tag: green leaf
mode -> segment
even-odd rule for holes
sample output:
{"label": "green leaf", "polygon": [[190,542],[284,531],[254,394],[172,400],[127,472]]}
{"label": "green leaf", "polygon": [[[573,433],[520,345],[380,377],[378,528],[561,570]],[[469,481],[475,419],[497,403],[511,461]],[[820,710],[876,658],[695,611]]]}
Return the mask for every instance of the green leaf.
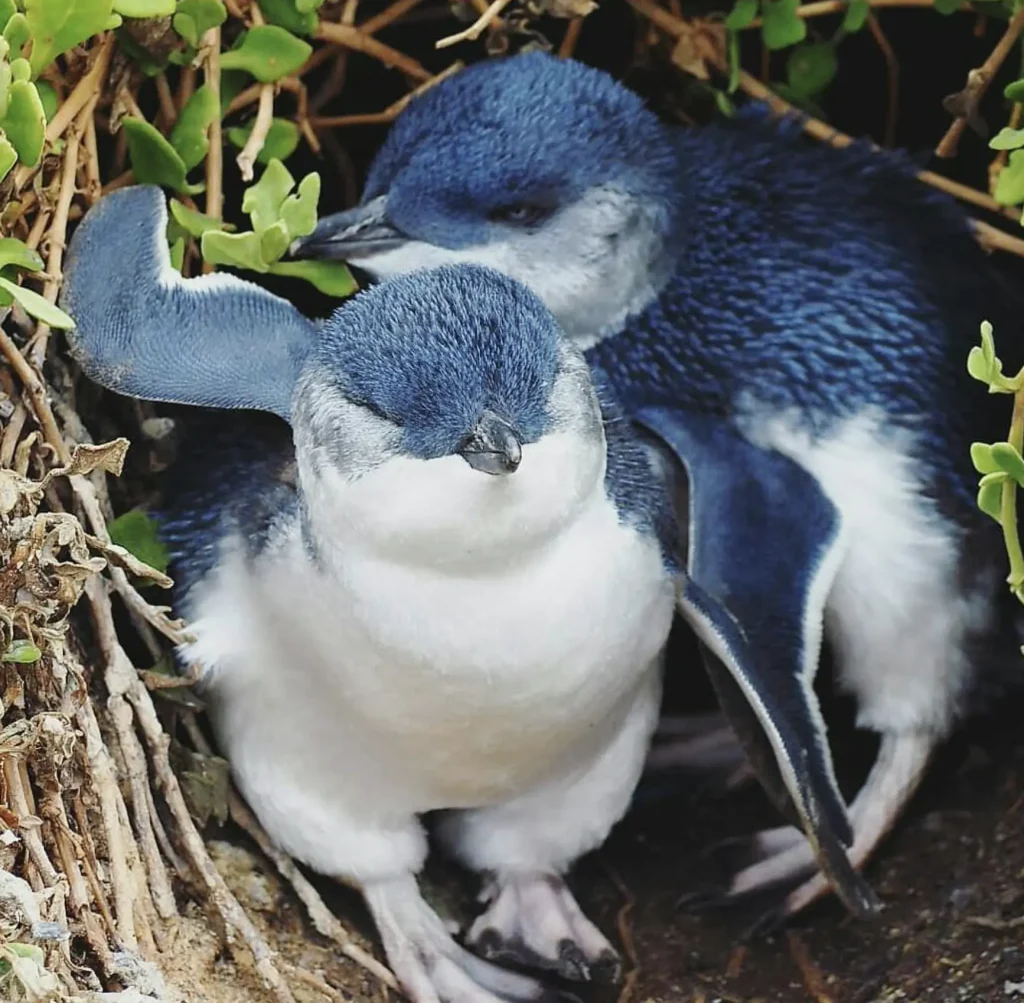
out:
{"label": "green leaf", "polygon": [[958,11],[962,5],[962,0],[934,0],[934,7],[940,14],[949,15]]}
{"label": "green leaf", "polygon": [[228,227],[219,220],[190,209],[180,202],[172,198],[170,202],[170,211],[174,219],[186,233],[195,238],[201,238],[204,233],[211,230],[224,230]]}
{"label": "green leaf", "polygon": [[306,61],[312,53],[312,46],[277,25],[261,25],[251,29],[237,48],[221,54],[221,68],[245,70],[262,83],[274,82],[297,71]]}
{"label": "green leaf", "polygon": [[238,234],[229,234],[221,231],[211,230],[203,234],[201,240],[201,249],[204,260],[212,264],[245,269],[263,273],[269,270],[262,258],[260,234],[253,232]]}
{"label": "green leaf", "polygon": [[991,445],[979,442],[971,443],[970,452],[971,460],[976,470],[982,474],[989,474],[998,471],[999,467],[991,456]]}
{"label": "green leaf", "polygon": [[4,179],[17,162],[17,154],[14,148],[7,139],[0,130],[0,180]]}
{"label": "green leaf", "polygon": [[0,29],[5,28],[10,19],[17,13],[17,7],[14,0],[0,0]]}
{"label": "green leaf", "polygon": [[177,33],[194,47],[198,46],[202,36],[207,31],[223,24],[227,18],[227,12],[222,0],[179,0],[176,12],[171,25]]}
{"label": "green leaf", "polygon": [[735,107],[733,103],[725,92],[716,88],[711,88],[714,101],[718,110],[724,117],[731,118],[735,113]]}
{"label": "green leaf", "polygon": [[37,75],[58,56],[84,41],[106,29],[112,14],[113,0],[22,0],[33,40],[30,60],[33,76]]}
{"label": "green leaf", "polygon": [[[30,664],[39,661],[43,655],[40,649],[27,640],[20,639],[13,641],[0,658],[6,662],[22,664]],[[9,948],[19,945],[7,944]]]}
{"label": "green leaf", "polygon": [[1014,129],[1007,127],[1003,127],[998,134],[989,141],[989,147],[998,150],[1012,150],[1024,146],[1024,129]]}
{"label": "green leaf", "polygon": [[183,267],[186,242],[185,237],[179,237],[170,247],[170,255],[172,266],[180,273]]}
{"label": "green leaf", "polygon": [[113,0],[113,11],[120,15],[132,18],[152,18],[165,17],[174,14],[176,7],[176,0]]}
{"label": "green leaf", "polygon": [[14,283],[0,276],[0,290],[3,290],[20,303],[27,313],[54,328],[65,329],[74,328],[75,323],[67,314],[38,294]]}
{"label": "green leaf", "polygon": [[[298,126],[286,119],[274,118],[263,146],[257,157],[257,162],[267,164],[272,159],[286,160],[293,153],[299,144],[300,134]],[[252,120],[243,126],[231,128],[227,132],[228,138],[236,146],[242,149],[248,139],[256,121]]]}
{"label": "green leaf", "polygon": [[9,46],[10,52],[18,56],[31,37],[31,29],[25,14],[17,13],[9,19],[3,30],[3,37]]}
{"label": "green leaf", "polygon": [[317,30],[318,18],[314,13],[300,13],[296,6],[296,0],[261,0],[260,8],[267,22],[285,29],[293,33],[310,36]]}
{"label": "green leaf", "polygon": [[307,14],[316,12],[326,0],[295,0],[296,4],[296,9],[301,13]]}
{"label": "green leaf", "polygon": [[284,201],[294,186],[294,179],[282,163],[276,159],[270,161],[257,183],[246,189],[242,201],[242,209],[251,218],[254,230],[259,234],[277,221]]}
{"label": "green leaf", "polygon": [[808,97],[819,93],[824,90],[833,79],[837,70],[837,59],[832,45],[828,43],[811,43],[798,46],[790,54],[787,61],[787,74],[789,85],[794,92]]}
{"label": "green leaf", "polygon": [[108,529],[112,542],[127,550],[137,558],[151,567],[161,572],[166,572],[168,561],[168,552],[159,537],[157,523],[143,509],[133,509],[123,514],[108,524]]}
{"label": "green leaf", "polygon": [[3,127],[8,139],[15,149],[21,162],[30,167],[35,166],[39,161],[44,147],[46,122],[45,113],[38,91],[32,82],[18,79],[10,86],[10,98],[6,115],[3,121]]}
{"label": "green leaf", "polygon": [[170,135],[170,143],[178,153],[188,172],[202,162],[209,150],[209,140],[208,133],[211,125],[219,116],[219,102],[211,86],[204,84],[195,91],[183,109]]}
{"label": "green leaf", "polygon": [[10,64],[3,60],[0,64],[0,121],[6,114],[10,97],[10,89],[12,82],[12,72]]}
{"label": "green leaf", "polygon": [[311,172],[302,179],[295,194],[287,197],[281,205],[280,217],[286,226],[290,241],[312,233],[317,224],[317,208],[321,187],[320,176]]}
{"label": "green leaf", "polygon": [[226,114],[227,108],[237,95],[249,85],[249,77],[244,71],[223,71],[221,77],[220,95],[221,99],[221,113],[222,117]]}
{"label": "green leaf", "polygon": [[796,15],[801,0],[763,0],[762,9],[763,23],[762,34],[765,45],[771,50],[782,49],[803,41],[806,36],[807,28],[805,21]]}
{"label": "green leaf", "polygon": [[995,464],[1021,486],[1024,487],[1024,459],[1014,446],[1008,442],[999,442],[992,444],[990,452],[991,458]]}
{"label": "green leaf", "polygon": [[735,32],[743,29],[750,25],[756,18],[758,9],[758,0],[737,0],[725,21],[726,28]]}
{"label": "green leaf", "polygon": [[59,97],[54,87],[45,80],[36,80],[35,86],[40,98],[44,113],[45,118],[48,123],[51,120],[59,107]]}
{"label": "green leaf", "polygon": [[127,137],[130,158],[136,181],[141,184],[155,184],[191,194],[202,190],[202,185],[188,185],[186,178],[186,166],[178,152],[156,128],[146,121],[133,117],[127,117],[121,122]]}
{"label": "green leaf", "polygon": [[28,60],[21,58],[17,58],[10,63],[11,67],[12,80],[15,82],[28,82],[31,78],[31,68]]}
{"label": "green leaf", "polygon": [[263,230],[260,234],[260,251],[262,261],[267,264],[277,261],[288,249],[290,242],[287,228],[284,222],[280,220],[271,226]]}
{"label": "green leaf", "polygon": [[1008,163],[1000,173],[993,196],[997,202],[1003,205],[1017,205],[1024,201],[1024,150],[1016,150],[1010,153]]}
{"label": "green leaf", "polygon": [[848,0],[847,6],[842,25],[842,30],[849,34],[856,33],[862,29],[870,13],[870,5],[868,0]]}
{"label": "green leaf", "polygon": [[1006,99],[1017,103],[1024,102],[1024,79],[1019,79],[1012,82],[1005,87],[1003,94]]}
{"label": "green leaf", "polygon": [[977,497],[978,508],[997,522],[1001,524],[1001,509],[1002,487],[1007,479],[1004,473],[987,474],[981,481]]}
{"label": "green leaf", "polygon": [[269,267],[269,272],[276,275],[297,278],[308,282],[324,294],[337,298],[345,298],[357,291],[358,285],[345,264],[338,261],[314,260],[276,262]]}
{"label": "green leaf", "polygon": [[727,94],[735,94],[739,86],[742,71],[739,38],[738,33],[732,32],[728,36],[728,58],[729,76],[727,88]]}
{"label": "green leaf", "polygon": [[44,266],[43,260],[39,254],[30,248],[20,240],[13,238],[0,238],[0,269],[11,267],[34,272],[41,271]]}

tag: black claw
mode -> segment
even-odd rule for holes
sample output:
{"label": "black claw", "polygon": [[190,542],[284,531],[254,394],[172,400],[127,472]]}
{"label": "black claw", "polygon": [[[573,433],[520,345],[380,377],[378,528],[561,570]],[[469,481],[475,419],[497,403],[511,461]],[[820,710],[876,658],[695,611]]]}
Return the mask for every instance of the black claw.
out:
{"label": "black claw", "polygon": [[493,961],[507,953],[507,948],[502,938],[495,928],[486,928],[475,940],[472,946],[475,953],[488,960]]}
{"label": "black claw", "polygon": [[591,979],[594,983],[615,985],[622,979],[622,967],[619,957],[611,950],[603,952],[590,966]]}
{"label": "black claw", "polygon": [[708,885],[685,893],[676,900],[675,908],[684,912],[696,913],[721,909],[731,904],[731,900],[727,892],[719,886],[712,886]]}
{"label": "black claw", "polygon": [[561,941],[558,946],[558,960],[556,968],[557,974],[571,981],[587,982],[591,981],[591,972],[589,963],[579,946],[573,941],[567,938]]}

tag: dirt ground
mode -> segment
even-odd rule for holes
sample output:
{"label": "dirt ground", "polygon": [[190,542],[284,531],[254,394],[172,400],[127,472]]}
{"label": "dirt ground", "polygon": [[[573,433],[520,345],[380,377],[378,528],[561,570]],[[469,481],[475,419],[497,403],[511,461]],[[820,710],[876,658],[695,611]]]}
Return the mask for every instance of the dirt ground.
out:
{"label": "dirt ground", "polygon": [[[688,782],[643,796],[603,850],[580,865],[572,881],[584,907],[622,949],[628,974],[622,987],[580,994],[585,1001],[632,1003],[891,1003],[988,1003],[1024,1001],[1024,708],[1018,703],[979,723],[947,744],[905,817],[868,872],[886,907],[880,918],[868,924],[850,919],[833,900],[819,905],[784,930],[744,940],[765,905],[697,912],[679,908],[680,897],[715,885],[726,874],[720,857],[707,849],[722,840],[777,821],[755,787],[726,795]],[[228,828],[212,844],[218,865],[285,962],[319,974],[338,990],[333,999],[385,1003],[387,991],[312,931],[297,900],[238,832]],[[241,951],[234,960],[198,922],[198,907],[193,906],[178,938],[171,969],[193,1003],[269,1002]],[[357,896],[318,878],[317,883],[329,905],[364,945],[380,950]],[[471,887],[443,863],[431,867],[427,893],[452,915],[466,914]],[[871,755],[840,730],[836,743],[851,754],[840,758],[841,776],[855,778]],[[291,974],[299,1003],[313,1003],[326,997]]]}

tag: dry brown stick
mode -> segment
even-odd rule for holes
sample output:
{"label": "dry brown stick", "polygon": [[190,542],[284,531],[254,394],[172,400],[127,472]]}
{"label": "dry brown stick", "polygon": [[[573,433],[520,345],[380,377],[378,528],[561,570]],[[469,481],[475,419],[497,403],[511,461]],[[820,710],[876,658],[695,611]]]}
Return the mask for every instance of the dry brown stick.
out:
{"label": "dry brown stick", "polygon": [[110,696],[127,696],[146,740],[152,761],[157,786],[163,794],[191,863],[199,875],[211,900],[226,924],[241,937],[253,955],[257,972],[282,1003],[296,1003],[273,960],[274,954],[233,895],[217,870],[189,813],[178,780],[170,765],[168,754],[169,740],[160,723],[150,696],[120,644],[114,623],[106,582],[97,576],[88,581],[85,588],[92,609],[97,638],[106,663],[105,679]]}
{"label": "dry brown stick", "polygon": [[[214,115],[209,130],[209,151],[207,157],[205,212],[209,217],[221,220],[223,213],[223,156],[221,119],[219,115]],[[220,54],[221,32],[220,27],[209,30],[204,37],[203,43],[205,47],[204,66],[204,80],[212,91],[215,107],[220,105]],[[204,262],[204,271],[212,271],[213,266]]]}
{"label": "dry brown stick", "polygon": [[131,812],[142,858],[148,877],[149,890],[158,915],[165,920],[177,915],[177,909],[168,874],[152,827],[146,793],[151,784],[144,751],[133,729],[133,717],[131,709],[122,696],[111,696],[107,706],[115,726],[131,794]]}
{"label": "dry brown stick", "polygon": [[367,124],[385,124],[394,120],[411,101],[438,83],[462,69],[464,64],[457,60],[440,73],[432,77],[381,112],[355,115],[311,117],[309,122],[313,128],[331,128]]}
{"label": "dry brown stick", "polygon": [[93,103],[86,122],[84,141],[86,153],[85,162],[85,197],[91,206],[99,199],[102,188],[102,182],[97,140],[95,114],[91,111],[95,109],[95,103]]}
{"label": "dry brown stick", "polygon": [[465,29],[461,31],[445,37],[435,42],[435,49],[443,49],[468,40],[476,40],[512,1],[510,0],[492,0],[484,12],[478,17],[476,21]]}
{"label": "dry brown stick", "polygon": [[814,963],[804,942],[795,931],[787,931],[787,939],[790,953],[800,972],[805,988],[815,1003],[835,1003],[834,998],[826,991],[824,979],[820,971]]}
{"label": "dry brown stick", "polygon": [[1013,236],[991,225],[979,220],[970,220],[976,238],[986,249],[1003,251],[1024,257],[1024,240]]}
{"label": "dry brown stick", "polygon": [[41,209],[37,214],[30,231],[24,242],[33,250],[37,250],[41,242],[47,226],[51,217],[51,212],[47,209]]}
{"label": "dry brown stick", "polygon": [[884,133],[884,145],[890,147],[895,144],[896,126],[899,109],[899,75],[900,69],[897,56],[874,14],[869,14],[867,21],[868,27],[885,60],[887,71],[887,108]]}
{"label": "dry brown stick", "polygon": [[40,814],[49,821],[61,866],[61,870],[68,882],[68,889],[71,905],[76,916],[80,917],[89,907],[92,892],[79,867],[79,854],[76,850],[74,837],[69,825],[62,797],[59,791],[47,792],[41,802]]}
{"label": "dry brown stick", "polygon": [[195,90],[196,80],[196,69],[191,65],[183,68],[180,74],[176,103],[179,114],[191,98]]}
{"label": "dry brown stick", "polygon": [[565,34],[559,47],[558,54],[560,58],[572,58],[581,32],[584,18],[580,17],[571,19],[568,25]]}
{"label": "dry brown stick", "polygon": [[[803,20],[836,13],[845,13],[848,6],[848,0],[818,0],[818,2],[802,4],[796,7],[794,13]],[[868,0],[871,9],[890,8],[932,8],[935,0]],[[763,26],[763,18],[757,18],[743,27],[747,30]],[[972,9],[969,3],[960,8],[960,12],[968,12]]]}
{"label": "dry brown stick", "polygon": [[[112,33],[106,33],[95,51],[96,55],[91,67],[68,96],[67,100],[59,107],[52,120],[48,123],[45,134],[46,144],[51,145],[59,138],[75,119],[87,103],[99,94],[106,77],[109,67],[114,45],[114,37]],[[17,192],[39,170],[38,166],[30,168],[24,166],[15,171],[14,188]]]}
{"label": "dry brown stick", "polygon": [[232,790],[229,795],[229,810],[233,821],[251,837],[289,883],[305,906],[315,928],[320,934],[336,943],[345,955],[372,974],[391,989],[398,990],[397,982],[388,968],[356,944],[351,936],[325,904],[317,891],[301,872],[289,856],[276,847],[253,814],[236,793]]}
{"label": "dry brown stick", "polygon": [[34,414],[47,442],[56,452],[60,462],[65,463],[71,458],[58,429],[49,404],[44,383],[6,332],[0,326],[0,350],[20,379],[28,395]]}
{"label": "dry brown stick", "polygon": [[236,162],[240,170],[243,182],[251,182],[254,177],[254,165],[265,144],[273,120],[274,106],[274,84],[265,84],[260,87],[258,108],[256,118],[249,136],[236,158]]}
{"label": "dry brown stick", "polygon": [[423,0],[397,0],[382,11],[362,23],[358,27],[360,31],[368,35],[373,35],[391,24],[420,3]]}
{"label": "dry brown stick", "polygon": [[[110,936],[116,935],[116,927],[106,896],[92,862],[97,859],[95,845],[91,834],[89,822],[84,805],[79,796],[72,800],[72,809],[79,831],[79,837],[83,842],[85,850],[81,858],[86,877],[92,891],[93,898],[97,905]],[[90,773],[90,777],[95,787],[95,779]]]}
{"label": "dry brown stick", "polygon": [[155,77],[155,84],[163,127],[168,130],[176,123],[178,116],[178,110],[168,81],[165,72]]}
{"label": "dry brown stick", "polygon": [[60,876],[50,860],[37,825],[28,825],[28,819],[36,815],[29,801],[30,793],[22,778],[21,762],[22,757],[20,753],[7,753],[2,756],[2,769],[11,809],[25,822],[20,831],[29,855],[45,886],[52,887],[60,880]]}
{"label": "dry brown stick", "polygon": [[310,972],[290,962],[280,961],[281,968],[295,980],[302,983],[317,992],[339,1003],[348,1003],[348,997],[332,986],[321,976],[316,973]]}
{"label": "dry brown stick", "polygon": [[[959,199],[1014,220],[1018,221],[1018,212],[1001,205],[985,193],[956,182],[930,171],[921,171],[916,175],[920,180],[944,191]],[[778,114],[795,114],[795,108],[748,72],[740,71],[740,87],[748,95],[767,104]],[[688,30],[687,25],[659,6],[651,0],[628,0],[632,7],[646,16],[660,28],[675,37],[680,37]],[[801,113],[800,122],[804,131],[814,138],[840,148],[853,144],[856,140],[819,120]],[[727,69],[723,60],[710,59],[723,72]]]}
{"label": "dry brown stick", "polygon": [[[64,252],[66,247],[68,219],[76,188],[76,179],[81,139],[93,114],[99,95],[97,90],[82,109],[70,130],[63,157],[60,185],[52,222],[47,233],[47,271],[48,277],[43,289],[43,297],[52,303],[56,301],[63,275],[62,268]],[[51,327],[40,322],[28,348],[29,358],[36,367],[40,367],[45,357]]]}
{"label": "dry brown stick", "polygon": [[117,783],[115,767],[101,735],[91,701],[86,701],[76,715],[76,721],[86,740],[86,755],[94,779],[106,840],[116,919],[113,923],[122,946],[133,948],[137,946],[133,908],[133,890],[126,849],[125,834],[121,827],[117,807]]}
{"label": "dry brown stick", "polygon": [[967,83],[962,95],[967,106],[968,114],[956,118],[934,151],[937,156],[946,158],[955,156],[959,139],[968,122],[969,115],[974,113],[978,104],[1004,61],[1014,46],[1024,27],[1024,8],[1020,8],[1011,18],[1002,37],[981,67],[971,70],[968,75]]}
{"label": "dry brown stick", "polygon": [[416,80],[427,81],[433,76],[419,63],[403,53],[362,32],[357,27],[321,21],[317,30],[317,38],[356,51],[360,51],[377,59],[387,66],[396,68]]}

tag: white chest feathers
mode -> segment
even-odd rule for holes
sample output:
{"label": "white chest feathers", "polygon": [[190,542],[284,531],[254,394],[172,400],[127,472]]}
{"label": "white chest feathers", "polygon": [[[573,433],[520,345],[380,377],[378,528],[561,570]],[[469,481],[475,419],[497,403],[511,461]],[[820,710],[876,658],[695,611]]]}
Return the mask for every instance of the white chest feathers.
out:
{"label": "white chest feathers", "polygon": [[[590,756],[620,724],[638,691],[657,671],[672,617],[675,593],[655,542],[621,523],[598,478],[571,501],[553,496],[544,519],[532,518],[533,494],[545,491],[544,456],[531,466],[538,477],[517,479],[531,468],[527,446],[521,471],[506,479],[479,474],[457,457],[423,464],[425,476],[389,501],[392,516],[413,498],[410,517],[417,531],[398,525],[391,543],[359,526],[358,513],[370,511],[371,498],[361,497],[335,516],[341,525],[316,568],[305,552],[298,532],[253,563],[234,556],[206,584],[194,608],[197,642],[190,654],[209,667],[215,718],[229,755],[251,741],[270,741],[332,796],[332,785],[359,786],[375,803],[418,812],[501,802]],[[439,497],[432,465],[465,480],[454,496]],[[440,541],[447,549],[447,564],[434,551]],[[433,518],[437,533],[420,538]]]}

